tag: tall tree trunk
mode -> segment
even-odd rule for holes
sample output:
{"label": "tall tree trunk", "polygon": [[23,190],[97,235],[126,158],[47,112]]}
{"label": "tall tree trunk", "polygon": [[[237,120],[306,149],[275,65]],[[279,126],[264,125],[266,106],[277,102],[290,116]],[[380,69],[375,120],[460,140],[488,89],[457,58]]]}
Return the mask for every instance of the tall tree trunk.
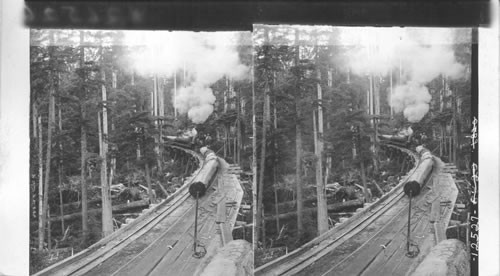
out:
{"label": "tall tree trunk", "polygon": [[[255,252],[258,246],[259,235],[260,231],[258,230],[260,226],[260,222],[258,213],[257,186],[257,144],[256,137],[257,139],[256,116],[256,98],[255,91],[254,74],[251,74],[252,82],[252,191],[253,213],[253,221],[255,221],[255,226],[253,229],[253,248]],[[254,63],[255,61],[255,57],[253,54],[252,59],[252,71],[256,70],[255,69]]]}
{"label": "tall tree trunk", "polygon": [[[80,113],[81,119],[80,130],[81,138],[80,136],[81,150],[80,179],[81,189],[82,215],[82,231],[84,245],[87,242],[89,233],[88,220],[87,188],[86,177],[87,173],[86,170],[87,166],[86,162],[87,156],[87,136],[86,119],[87,121],[85,101],[87,96],[87,92],[84,88],[83,94],[84,94],[83,98],[80,102]],[[83,31],[80,31],[80,69],[83,69],[85,60],[84,46],[82,46],[84,41],[84,35]],[[83,76],[83,82],[86,82],[86,73]]]}
{"label": "tall tree trunk", "polygon": [[[52,138],[52,134],[55,123],[55,93],[54,72],[50,71],[48,75],[49,77],[49,107],[47,129],[47,141],[46,160],[45,165],[46,167],[45,172],[43,202],[42,227],[44,229],[47,223],[49,206],[48,199],[49,201],[49,190],[50,180],[51,166]],[[49,57],[49,61],[53,61],[54,47],[54,34],[52,31],[50,35]],[[43,240],[44,236],[42,235],[41,243],[43,244]],[[55,65],[51,63],[49,66],[53,67]],[[49,245],[51,240],[48,240]]]}
{"label": "tall tree trunk", "polygon": [[454,162],[458,167],[459,160],[458,159],[458,152],[460,144],[459,137],[458,123],[457,119],[458,117],[457,112],[458,114],[458,108],[457,95],[453,94],[452,93],[453,101],[453,135],[454,139],[453,140],[454,146],[453,150]]}
{"label": "tall tree trunk", "polygon": [[[35,158],[30,158],[30,220],[36,220],[37,216],[38,216],[37,211],[37,201],[38,193],[36,193],[37,188],[37,184],[34,177],[36,174],[35,170],[37,169],[35,160],[31,160]],[[31,103],[30,112],[32,123],[32,129],[30,132],[30,157],[34,155],[37,151],[38,139],[38,126],[37,121],[38,115],[36,109],[36,104],[33,99]]]}
{"label": "tall tree trunk", "polygon": [[86,112],[85,108],[84,103],[81,103],[81,113],[82,123],[80,127],[81,137],[80,136],[81,148],[81,164],[80,168],[81,172],[80,177],[81,191],[82,213],[82,231],[84,243],[86,243],[88,239],[89,230],[88,223],[88,215],[87,192],[86,174],[87,175],[86,169],[87,167],[86,161],[87,157],[87,130],[85,124],[86,116]]}
{"label": "tall tree trunk", "polygon": [[[236,120],[234,123],[234,130],[236,131],[231,131],[231,127],[232,123],[228,123],[228,136],[230,143],[229,142],[230,147],[230,151],[232,151],[232,157],[233,163],[237,163],[237,139],[236,130],[237,126],[238,114]],[[235,105],[236,101],[236,97],[233,85],[233,80],[230,78],[228,78],[228,98],[230,102],[230,109],[231,111],[235,111],[238,113],[237,109]]]}
{"label": "tall tree trunk", "polygon": [[[444,157],[443,156],[445,153],[444,141],[445,137],[445,126],[442,122],[440,125],[440,137],[439,141],[440,157]],[[445,86],[446,86],[445,82],[445,78],[442,74],[441,76],[442,80],[442,86],[439,93],[440,99],[440,112],[443,112],[444,108],[444,100]]]}
{"label": "tall tree trunk", "polygon": [[242,142],[242,138],[241,131],[242,133],[241,126],[241,90],[238,90],[237,95],[237,124],[236,128],[237,134],[237,156],[236,160],[237,164],[241,164],[241,156]]}
{"label": "tall tree trunk", "polygon": [[[269,101],[270,101],[268,80],[266,75],[265,79],[266,83],[265,86],[264,95],[263,118],[262,127],[261,150],[260,164],[259,181],[259,193],[258,198],[259,202],[258,205],[261,209],[259,214],[263,215],[263,194],[265,173],[266,163],[266,156],[267,134],[267,129],[269,125]],[[263,234],[265,231],[265,229],[262,229]],[[265,241],[262,242],[265,244]]]}
{"label": "tall tree trunk", "polygon": [[[53,81],[54,80],[50,79],[51,85],[49,93],[49,108],[47,130],[47,147],[46,154],[44,188],[43,203],[42,226],[45,227],[48,216],[49,205],[48,203],[50,179],[51,167],[52,137],[52,133],[55,122],[55,97],[54,86]],[[52,77],[52,73],[48,74],[53,78]],[[42,244],[43,242],[43,235],[42,237]]]}
{"label": "tall tree trunk", "polygon": [[375,116],[379,114],[377,112],[379,108],[377,107],[378,99],[377,101],[378,93],[373,74],[369,74],[369,97],[370,111],[370,115],[372,115],[371,124],[374,129],[373,137],[371,137],[372,143],[372,151],[373,171],[374,175],[377,175],[379,171],[378,167],[378,155],[377,134],[378,124]]}
{"label": "tall tree trunk", "polygon": [[154,78],[154,108],[155,106],[154,116],[156,116],[155,120],[155,124],[158,132],[158,136],[155,136],[155,148],[157,168],[158,175],[161,175],[163,170],[162,167],[160,146],[161,138],[161,133],[162,129],[161,124],[161,120],[159,120],[159,117],[162,116],[162,94],[159,88],[159,84],[158,77],[155,73]]}
{"label": "tall tree trunk", "polygon": [[441,124],[440,123],[439,132],[439,156],[442,157],[443,155],[443,149],[442,145],[443,135],[443,129]]}
{"label": "tall tree trunk", "polygon": [[[274,125],[273,126],[273,132],[272,134],[274,147],[273,150],[274,161],[273,168],[274,197],[275,203],[275,208],[276,216],[280,215],[279,214],[278,201],[278,191],[277,187],[278,181],[277,173],[278,159],[277,152],[278,154],[278,144],[277,137],[276,133],[278,128],[277,105],[276,95],[277,94],[273,93],[273,103],[274,101],[273,109],[273,117],[274,115],[273,121]],[[276,233],[280,233],[280,221],[278,217],[276,220]],[[273,89],[276,80],[276,76],[274,73],[273,78]]]}
{"label": "tall tree trunk", "polygon": [[[37,165],[38,165],[35,160],[30,160],[30,176],[30,220],[36,220],[38,217],[38,206],[37,208],[38,199],[37,184],[35,176],[38,172],[35,170],[38,170]],[[38,117],[37,104],[35,100],[36,99],[32,99],[31,105],[32,127],[30,145],[31,143],[30,155],[34,155],[36,151],[38,157]]]}
{"label": "tall tree trunk", "polygon": [[[263,228],[262,222],[263,218],[263,196],[264,182],[265,170],[266,148],[266,142],[268,119],[267,113],[269,97],[268,73],[266,69],[263,73],[264,81],[264,95],[263,112],[262,129],[261,148],[259,172],[257,203],[257,207],[256,212],[257,212],[256,221],[256,238],[255,242],[259,242],[260,234],[266,232]],[[264,55],[268,55],[268,47],[271,47],[267,43],[269,39],[267,27],[264,31],[265,42],[263,46]],[[257,137],[255,135],[253,138],[255,142]],[[265,239],[262,242],[265,247]],[[255,109],[254,111],[254,121],[255,119]],[[255,101],[255,97],[253,100]]]}
{"label": "tall tree trunk", "polygon": [[105,84],[105,80],[106,80],[104,68],[101,68],[101,76],[103,83],[101,87],[102,97],[102,140],[101,163],[101,172],[100,170],[101,182],[102,206],[102,233],[103,237],[107,236],[113,232],[112,209],[111,195],[110,186],[108,181],[107,170],[108,137],[107,107],[107,94]]}
{"label": "tall tree trunk", "polygon": [[[295,177],[296,185],[297,214],[297,230],[298,238],[302,236],[304,231],[303,226],[303,204],[302,181],[302,175],[301,171],[302,163],[302,133],[300,105],[301,104],[300,97],[300,91],[297,92],[298,94],[295,101],[296,121],[296,170]],[[300,53],[299,40],[299,31],[297,28],[295,31],[295,43],[296,47],[295,60],[295,66],[299,66]],[[300,88],[296,87],[297,91]]]}
{"label": "tall tree trunk", "polygon": [[[62,142],[60,139],[59,144],[59,154],[58,175],[58,183],[60,199],[60,212],[63,217],[64,214],[63,199],[62,195],[63,179],[63,158],[62,160],[63,148]],[[59,135],[63,134],[62,133],[62,115],[60,103],[59,102],[58,111],[58,127]],[[62,218],[61,223],[61,228],[63,234],[65,229],[64,223],[64,221]]]}
{"label": "tall tree trunk", "polygon": [[[298,212],[297,221],[297,229],[299,238],[303,233],[303,204],[302,181],[302,174],[301,170],[302,164],[301,160],[302,158],[302,128],[300,123],[296,123],[296,169],[295,176],[296,186],[297,214]],[[296,109],[297,117],[300,118],[300,112],[299,107],[297,102],[296,105]]]}
{"label": "tall tree trunk", "polygon": [[[269,124],[270,114],[269,116],[270,102],[269,73],[266,69],[264,72],[264,80],[265,84],[264,91],[263,116],[262,127],[261,150],[260,163],[259,182],[258,193],[258,206],[259,222],[262,223],[263,209],[263,196],[264,182],[266,163],[266,155],[267,135],[267,131]],[[268,34],[268,30],[266,28],[265,33],[265,41],[268,42],[269,40]],[[268,50],[269,46],[265,43],[264,50],[266,55],[268,54]],[[261,229],[264,236],[265,229],[261,226]],[[263,244],[265,245],[265,240],[263,240]]]}
{"label": "tall tree trunk", "polygon": [[227,158],[227,142],[228,144],[227,137],[227,130],[225,124],[223,127],[224,132],[223,130],[223,154],[224,158]]}
{"label": "tall tree trunk", "polygon": [[453,160],[453,152],[452,137],[453,139],[452,132],[452,128],[453,126],[451,121],[450,123],[450,132],[448,137],[449,143],[449,147],[448,145],[449,151],[448,155],[449,159],[449,162],[451,163],[455,162]]}
{"label": "tall tree trunk", "polygon": [[[112,146],[111,153],[111,157],[110,164],[111,166],[109,174],[109,184],[110,186],[114,183],[113,182],[114,175],[116,171],[116,159],[115,150],[116,152],[115,146]],[[117,75],[115,71],[112,71],[112,87],[113,89],[117,89]],[[111,125],[111,131],[115,133],[115,124],[113,118],[113,114],[112,112],[110,117]]]}
{"label": "tall tree trunk", "polygon": [[316,178],[318,211],[317,215],[318,225],[318,234],[320,235],[328,231],[329,227],[328,222],[328,215],[327,208],[326,191],[325,184],[323,181],[323,168],[322,164],[323,150],[323,122],[322,99],[322,91],[320,83],[321,79],[321,74],[319,66],[319,50],[317,47],[317,66],[318,64],[317,73],[318,82],[317,85],[317,95],[318,105],[317,109],[318,115],[318,126],[317,128],[318,132],[316,136],[317,140],[316,157]]}
{"label": "tall tree trunk", "polygon": [[38,247],[39,251],[43,249],[44,234],[43,205],[43,148],[43,136],[42,125],[41,114],[38,118],[38,157],[39,177],[38,198],[39,206],[38,210],[39,216],[38,240],[39,242]]}

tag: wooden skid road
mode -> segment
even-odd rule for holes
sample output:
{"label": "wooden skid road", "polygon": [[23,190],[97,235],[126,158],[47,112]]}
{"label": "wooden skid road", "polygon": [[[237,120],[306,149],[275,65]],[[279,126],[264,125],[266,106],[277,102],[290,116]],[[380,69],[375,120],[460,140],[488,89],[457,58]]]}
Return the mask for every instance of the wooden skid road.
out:
{"label": "wooden skid road", "polygon": [[[339,225],[296,250],[271,262],[256,269],[255,275],[320,275],[328,272],[329,268],[336,264],[341,265],[344,258],[353,258],[352,254],[358,248],[371,239],[375,235],[382,232],[380,229],[394,221],[394,217],[402,214],[407,209],[407,199],[403,193],[403,185],[416,169],[415,166],[402,181],[390,192],[385,195],[376,202],[357,213],[347,221]],[[404,152],[417,161],[416,155],[408,150],[389,145]],[[390,241],[380,240],[384,246]],[[378,254],[379,247],[371,250]],[[424,197],[425,192],[418,197],[420,199]],[[340,275],[357,275],[355,274],[337,274]]]}
{"label": "wooden skid road", "polygon": [[[191,177],[187,179],[183,186],[168,198],[156,206],[152,207],[127,226],[118,230],[94,244],[88,248],[71,257],[53,265],[35,274],[36,275],[81,275],[87,272],[107,259],[126,247],[132,242],[147,233],[172,212],[188,197],[188,188],[190,184],[190,179],[199,172],[200,167]],[[186,152],[197,158],[199,164],[202,164],[202,157],[194,151],[183,149]]]}
{"label": "wooden skid road", "polygon": [[[317,262],[311,265],[297,275],[305,275],[313,271],[319,275],[395,275],[394,273],[384,274],[368,272],[371,269],[382,267],[393,268],[403,258],[408,258],[405,256],[406,250],[406,234],[408,223],[407,219],[408,209],[408,197],[403,197],[398,204],[391,208],[390,212],[381,216],[371,225],[361,231],[350,239],[346,241],[332,252],[325,256],[322,262],[328,261],[329,265],[321,266],[321,262]],[[413,198],[412,215],[410,223],[412,237],[417,234],[414,230],[418,229],[421,221],[427,214],[426,196],[430,190],[426,189],[418,197]],[[392,265],[389,263],[397,258],[396,264]]]}
{"label": "wooden skid road", "polygon": [[[227,163],[223,160],[219,160],[220,168],[216,179],[209,190],[208,194],[201,199],[199,205],[198,232],[198,241],[200,245],[196,250],[201,251],[206,251],[206,255],[200,258],[194,257],[193,246],[194,216],[195,211],[193,199],[184,203],[192,207],[179,216],[178,220],[167,229],[162,230],[162,236],[153,242],[135,257],[111,275],[129,276],[144,275],[156,276],[165,275],[198,275],[216,253],[218,248],[223,246],[223,237],[229,229],[229,238],[232,239],[230,232],[235,221],[243,193],[238,180],[227,172]],[[220,215],[222,209],[224,213]],[[222,230],[218,227],[222,225]]]}
{"label": "wooden skid road", "polygon": [[[200,258],[193,257],[193,247],[195,200],[188,194],[188,188],[194,176],[187,180],[184,185],[169,198],[151,209],[128,225],[76,255],[50,267],[35,275],[188,275],[198,275],[217,252],[217,249],[223,246],[222,234],[226,236],[224,240],[233,239],[231,234],[241,202],[243,193],[239,180],[234,174],[239,170],[228,170],[229,166],[224,160],[219,159],[220,167],[216,177],[208,190],[206,195],[199,200],[198,217],[198,251],[206,250],[206,255]],[[197,158],[202,163],[200,155],[190,150],[182,149]],[[217,209],[222,210],[218,217],[218,226],[216,222]],[[200,173],[199,169],[193,175]]]}
{"label": "wooden skid road", "polygon": [[[176,220],[166,229],[162,229],[162,237],[150,243],[148,247],[138,254],[124,266],[117,270],[112,275],[134,276],[143,275],[193,275],[193,267],[185,268],[188,270],[180,270],[180,265],[188,259],[193,258],[193,244],[195,205],[194,199],[190,198],[190,200],[186,201],[187,211],[177,215]],[[209,237],[216,236],[214,232],[208,230],[210,222],[214,220],[215,209],[210,204],[210,197],[214,195],[213,188],[200,202],[199,207],[198,230],[201,237],[205,233],[210,233]],[[200,237],[200,242],[204,243]]]}
{"label": "wooden skid road", "polygon": [[[227,239],[232,239],[231,233],[239,208],[243,194],[238,178],[227,170],[228,166],[224,160],[219,160],[220,168],[217,176],[208,190],[206,195],[199,200],[198,215],[198,251],[206,250],[206,255],[200,258],[193,257],[193,245],[195,206],[195,200],[188,194],[168,216],[164,216],[158,224],[149,231],[115,252],[110,252],[108,256],[99,263],[95,262],[91,268],[84,271],[78,275],[114,275],[118,276],[163,275],[198,275],[217,252],[217,249],[223,246],[223,237],[225,233]],[[224,210],[224,214],[217,214],[217,210]]]}
{"label": "wooden skid road", "polygon": [[360,218],[354,220],[359,222],[345,232],[338,226],[336,233],[330,235],[327,246],[326,240],[320,243],[292,259],[286,259],[281,265],[260,273],[258,275],[315,275],[328,276],[337,275],[341,276],[348,275],[410,275],[430,251],[441,239],[446,238],[444,233],[434,229],[446,228],[449,222],[458,191],[450,174],[442,171],[438,164],[420,194],[412,200],[410,224],[410,234],[411,250],[419,253],[413,258],[407,256],[408,198],[402,195],[394,198],[394,200],[386,203],[386,208],[380,208],[374,212],[378,214],[359,223]]}

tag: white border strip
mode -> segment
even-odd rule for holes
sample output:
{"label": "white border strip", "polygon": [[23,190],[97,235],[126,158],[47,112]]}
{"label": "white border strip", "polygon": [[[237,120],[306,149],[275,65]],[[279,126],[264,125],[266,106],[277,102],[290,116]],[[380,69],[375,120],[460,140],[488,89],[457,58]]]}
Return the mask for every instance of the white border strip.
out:
{"label": "white border strip", "polygon": [[27,275],[29,270],[29,161],[29,100],[30,90],[29,53],[29,30],[22,25],[23,11],[23,1],[0,0],[0,59],[1,63],[0,70],[0,246],[0,274],[15,275]]}
{"label": "white border strip", "polygon": [[479,269],[480,275],[499,275],[499,219],[499,202],[500,198],[499,187],[499,107],[499,76],[498,63],[499,59],[498,5],[498,1],[492,1],[491,9],[493,21],[489,27],[479,29],[479,47],[478,52],[479,66],[479,105],[478,114],[479,164],[479,211]]}

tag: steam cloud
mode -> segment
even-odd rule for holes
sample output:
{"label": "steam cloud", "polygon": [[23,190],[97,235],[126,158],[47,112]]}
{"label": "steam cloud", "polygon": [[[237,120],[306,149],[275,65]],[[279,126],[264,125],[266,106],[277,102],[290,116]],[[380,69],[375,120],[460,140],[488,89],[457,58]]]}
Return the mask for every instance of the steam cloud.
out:
{"label": "steam cloud", "polygon": [[187,113],[188,117],[195,123],[203,123],[214,110],[215,97],[210,86],[218,80],[225,76],[235,80],[241,80],[247,78],[250,69],[241,63],[235,47],[237,34],[228,32],[206,33],[182,32],[136,32],[128,35],[131,40],[148,45],[149,47],[133,56],[132,61],[138,73],[146,75],[151,74],[170,76],[175,72],[185,69],[189,78],[185,87],[178,88],[175,106],[180,113]]}
{"label": "steam cloud", "polygon": [[404,116],[411,122],[416,122],[420,121],[423,117],[429,110],[429,103],[431,100],[431,96],[425,86],[419,83],[415,82],[408,82],[407,84],[396,87],[394,92],[393,99],[393,106],[396,112],[400,112],[403,111]]}
{"label": "steam cloud", "polygon": [[402,112],[409,122],[419,122],[429,110],[429,104],[431,100],[431,95],[425,85],[442,74],[452,79],[461,78],[464,72],[464,66],[456,61],[451,45],[455,42],[455,31],[448,29],[419,29],[378,29],[366,29],[359,32],[343,33],[347,40],[351,34],[360,37],[356,43],[372,45],[368,48],[364,47],[351,50],[347,53],[346,61],[352,72],[359,75],[370,74],[386,75],[393,69],[399,68],[400,63],[404,71],[403,83],[395,87],[392,99],[392,105],[397,112]]}

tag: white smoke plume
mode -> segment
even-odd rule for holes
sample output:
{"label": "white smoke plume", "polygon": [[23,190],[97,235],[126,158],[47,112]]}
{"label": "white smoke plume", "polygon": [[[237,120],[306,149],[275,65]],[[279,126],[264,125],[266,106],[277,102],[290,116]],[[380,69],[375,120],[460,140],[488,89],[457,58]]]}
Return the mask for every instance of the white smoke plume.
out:
{"label": "white smoke plume", "polygon": [[391,69],[398,70],[400,65],[403,69],[403,83],[395,87],[392,99],[392,105],[397,112],[401,110],[410,122],[419,122],[429,110],[431,96],[425,85],[441,75],[454,79],[462,77],[464,72],[464,66],[456,61],[452,47],[452,43],[456,43],[454,29],[413,29],[391,28],[366,28],[355,30],[343,31],[344,39],[353,44],[364,45],[348,52],[346,58],[347,64],[353,73],[360,75],[372,74],[377,75],[387,75]]}
{"label": "white smoke plume", "polygon": [[185,87],[178,86],[176,107],[180,113],[187,113],[189,118],[195,123],[203,123],[213,111],[213,105],[215,101],[215,97],[209,86],[225,76],[235,80],[239,80],[247,78],[249,74],[249,68],[241,63],[236,48],[237,34],[230,32],[205,33],[185,32],[149,32],[132,32],[129,36],[131,40],[147,45],[142,51],[138,51],[132,58],[132,64],[139,74],[147,75],[156,74],[170,77],[175,72],[182,74],[183,69],[187,72],[188,79]]}
{"label": "white smoke plume", "polygon": [[189,118],[195,123],[200,123],[204,122],[213,111],[214,108],[213,105],[216,99],[211,89],[205,86],[192,85],[184,88],[179,89],[176,103],[179,113],[187,113]]}
{"label": "white smoke plume", "polygon": [[407,84],[398,86],[395,89],[393,97],[393,105],[397,113],[403,111],[405,117],[411,122],[416,122],[420,121],[423,117],[429,110],[429,104],[431,100],[431,96],[428,91],[426,87],[420,83],[416,82],[408,82]]}

